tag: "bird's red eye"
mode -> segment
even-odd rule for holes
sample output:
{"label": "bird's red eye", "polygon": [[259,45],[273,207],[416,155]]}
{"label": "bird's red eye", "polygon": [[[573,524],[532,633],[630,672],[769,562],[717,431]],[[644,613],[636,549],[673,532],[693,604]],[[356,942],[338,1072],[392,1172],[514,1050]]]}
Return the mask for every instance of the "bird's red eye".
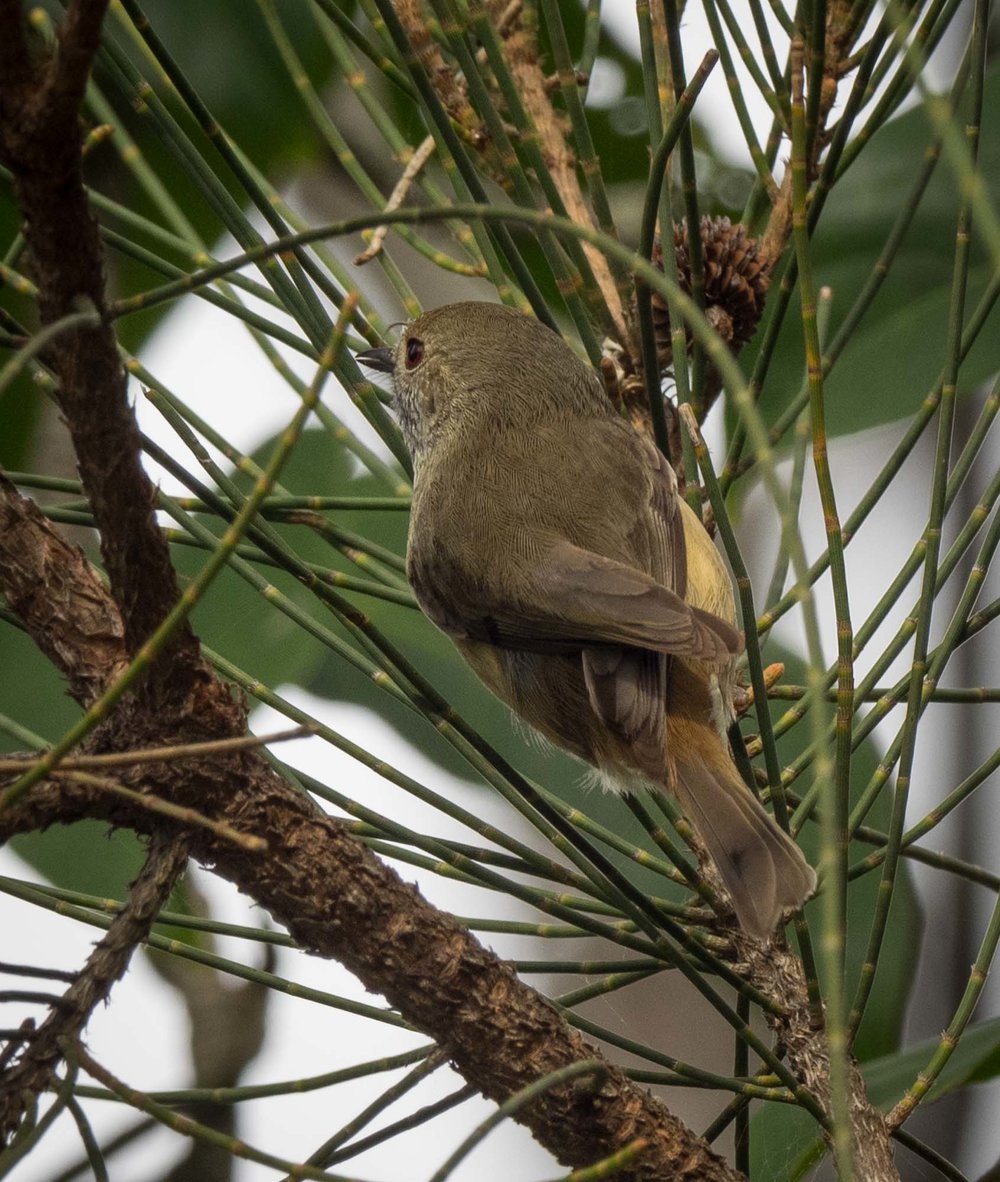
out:
{"label": "bird's red eye", "polygon": [[412,369],[419,365],[423,358],[424,354],[424,345],[423,341],[414,337],[407,339],[405,355],[405,364],[407,369]]}

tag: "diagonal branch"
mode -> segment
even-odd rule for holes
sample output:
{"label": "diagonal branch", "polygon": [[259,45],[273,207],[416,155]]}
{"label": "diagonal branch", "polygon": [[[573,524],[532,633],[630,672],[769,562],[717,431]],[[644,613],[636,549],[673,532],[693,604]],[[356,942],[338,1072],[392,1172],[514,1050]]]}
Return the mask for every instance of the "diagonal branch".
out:
{"label": "diagonal branch", "polygon": [[82,551],[56,533],[33,502],[22,496],[0,471],[0,569],[3,573],[1,591],[35,643],[66,679],[73,699],[86,705],[96,699],[104,687],[124,670],[128,661],[120,612]]}
{"label": "diagonal branch", "polygon": [[[58,396],[72,436],[82,479],[95,512],[114,602],[92,578],[81,554],[65,544],[30,545],[42,535],[5,484],[4,510],[0,514],[6,597],[27,622],[40,647],[65,672],[73,693],[86,702],[118,672],[179,597],[167,547],[152,515],[154,491],[141,465],[139,430],[127,402],[126,379],[109,322],[60,334],[44,356],[58,380]],[[0,156],[11,171],[43,326],[85,306],[105,312],[102,246],[83,186],[80,108],[108,0],[71,0],[52,51],[35,60],[26,35],[22,4],[8,0],[0,6]],[[127,905],[14,1068],[6,1073],[0,1100],[0,1139],[12,1135],[35,1095],[48,1086],[61,1058],[60,1039],[77,1035],[127,967],[133,950],[143,939],[187,861],[186,843],[168,830],[159,835]],[[150,701],[168,696],[148,693],[150,688],[187,691],[202,667],[194,634],[184,627],[174,635],[168,680],[153,675],[139,692]],[[73,596],[52,596],[57,583]]]}
{"label": "diagonal branch", "polygon": [[[106,0],[74,0],[60,28],[56,48],[34,64],[24,31],[21,5],[8,0],[0,6],[0,145],[0,157],[11,171],[14,191],[24,219],[24,231],[42,324],[50,324],[85,305],[105,313],[103,254],[96,222],[88,207],[82,177],[79,105],[98,40]],[[142,466],[140,434],[127,400],[126,378],[110,323],[65,332],[44,356],[58,379],[57,395],[72,437],[80,471],[101,536],[102,555],[122,617],[127,651],[134,654],[177,599],[177,585],[167,547],[153,519],[154,490]],[[183,655],[189,679],[198,663],[198,647],[186,624],[174,635],[173,650]],[[183,666],[175,664],[171,669],[176,678]]]}
{"label": "diagonal branch", "polygon": [[187,862],[187,846],[170,833],[155,839],[146,863],[132,887],[124,909],[115,917],[107,933],[94,949],[81,972],[50,1013],[14,1066],[7,1069],[0,1084],[0,1145],[8,1140],[16,1130],[31,1100],[48,1088],[63,1057],[62,1039],[77,1037],[97,1005],[107,1000],[114,983],[124,975],[134,950],[145,938]]}
{"label": "diagonal branch", "polygon": [[[450,915],[439,912],[310,799],[280,779],[257,750],[240,750],[181,762],[119,769],[122,782],[199,811],[266,840],[267,850],[254,852],[195,828],[186,833],[192,855],[249,894],[283,924],[301,946],[341,962],[371,991],[385,996],[412,1024],[435,1039],[465,1078],[485,1096],[501,1101],[549,1072],[599,1055],[547,1001],[527,986]],[[547,1092],[517,1116],[566,1165],[586,1166],[642,1138],[649,1142],[639,1158],[618,1175],[629,1182],[656,1182],[667,1177],[686,1182],[740,1182],[741,1177],[643,1088],[612,1065],[596,1093],[570,1084]],[[177,826],[126,799],[73,783],[41,782],[0,816],[0,842],[20,832],[91,817],[158,836],[178,832]],[[79,606],[85,615],[93,614],[93,597],[104,595],[106,616],[115,610],[94,572],[79,566],[49,587],[27,585],[31,563],[0,561],[0,593],[11,594],[6,572],[17,570],[16,598],[27,606],[23,622],[32,636],[44,632],[47,593],[61,600],[57,624],[61,643],[51,648],[64,674],[72,678],[72,662],[91,668],[85,628],[72,625],[78,604],[72,579],[80,578]],[[93,742],[126,751],[200,733],[201,712],[215,700],[229,701],[227,686],[213,679],[203,694],[169,716],[164,710],[122,712],[109,718]],[[0,533],[13,533],[28,550],[58,550],[63,544],[39,511],[0,479]]]}

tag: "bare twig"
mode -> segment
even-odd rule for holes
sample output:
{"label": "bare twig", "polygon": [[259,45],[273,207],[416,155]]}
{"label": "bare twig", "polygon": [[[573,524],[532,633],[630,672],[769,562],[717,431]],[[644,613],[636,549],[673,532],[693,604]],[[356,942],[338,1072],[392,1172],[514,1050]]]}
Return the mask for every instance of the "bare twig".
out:
{"label": "bare twig", "polygon": [[[261,747],[314,734],[316,730],[315,726],[304,725],[265,735],[249,735],[235,738],[94,755],[83,755],[61,759],[59,766],[61,772],[133,765],[144,763],[163,762],[214,755]],[[0,758],[0,773],[20,773],[37,758],[36,754]]]}
{"label": "bare twig", "polygon": [[79,771],[68,772],[61,768],[51,774],[56,783],[70,780],[124,797],[140,808],[159,814],[183,825],[206,829],[221,840],[232,842],[249,851],[260,851],[267,848],[266,840],[258,836],[240,831],[226,821],[210,818],[195,808],[180,806],[153,793],[132,789],[116,780]]}
{"label": "bare twig", "polygon": [[[398,208],[404,203],[415,180],[435,149],[435,139],[429,135],[416,149],[408,162],[400,179],[394,187],[385,207],[387,211]],[[374,259],[381,251],[390,227],[385,224],[376,227],[372,232],[369,244],[365,250],[356,255],[353,261],[355,265],[362,265]]]}
{"label": "bare twig", "polygon": [[112,986],[125,972],[135,947],[144,939],[187,862],[187,845],[174,834],[155,837],[145,865],[132,887],[125,907],[115,918],[103,939],[98,943],[83,969],[33,1037],[15,1064],[6,1071],[0,1089],[0,1143],[5,1142],[15,1130],[32,1099],[48,1087],[62,1057],[61,1040],[78,1036],[96,1005],[107,999]]}

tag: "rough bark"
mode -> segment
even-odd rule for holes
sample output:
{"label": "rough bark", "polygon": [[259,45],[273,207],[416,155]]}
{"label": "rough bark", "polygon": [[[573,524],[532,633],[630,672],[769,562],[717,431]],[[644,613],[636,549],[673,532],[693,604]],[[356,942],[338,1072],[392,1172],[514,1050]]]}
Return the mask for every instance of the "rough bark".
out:
{"label": "rough bark", "polygon": [[[304,948],[337,959],[439,1044],[467,1081],[498,1102],[555,1069],[600,1056],[558,1013],[449,915],[439,912],[304,795],[280,779],[256,750],[244,750],[216,756],[124,768],[118,777],[126,786],[192,809],[267,841],[264,851],[246,849],[202,828],[184,828],[132,800],[66,779],[42,781],[0,814],[0,837],[90,817],[151,835],[157,847],[128,908],[69,991],[73,1019],[41,1040],[34,1061],[26,1052],[0,1084],[0,1132],[11,1133],[32,1094],[46,1086],[58,1062],[58,1037],[78,1033],[141,939],[187,850],[264,906]],[[75,699],[88,707],[117,677],[177,600],[177,584],[165,543],[152,516],[153,490],[141,467],[139,439],[111,326],[100,326],[63,332],[43,358],[52,372],[98,529],[109,591],[80,553],[59,537],[36,508],[0,477],[0,590],[28,633],[65,677]],[[103,256],[95,222],[86,202],[80,167],[79,107],[107,0],[76,0],[69,5],[52,54],[38,58],[28,48],[20,4],[0,0],[0,155],[14,177],[42,324],[52,324],[83,306],[104,312]],[[616,1176],[626,1179],[737,1182],[740,1176],[658,1102],[608,1062],[599,1076],[548,1091],[518,1115],[538,1140],[568,1166],[585,1166],[641,1138],[645,1145],[637,1159]],[[90,733],[84,751],[127,751],[243,735],[246,730],[246,708],[204,663],[193,631],[183,623],[137,689]],[[822,1033],[803,1020],[797,1028],[785,1020],[780,1032],[801,1077],[823,1097]],[[859,1129],[879,1140],[885,1135],[858,1089]],[[750,976],[770,991],[781,987],[747,948]],[[783,971],[790,981],[798,970],[792,962]]]}
{"label": "rough bark", "polygon": [[[199,828],[186,831],[192,856],[232,882],[270,912],[303,947],[341,962],[440,1045],[460,1073],[486,1096],[499,1101],[554,1069],[601,1055],[450,915],[438,911],[308,798],[279,778],[255,749],[220,757],[119,769],[117,778],[127,786],[150,792],[267,840],[264,852],[249,851]],[[568,1166],[590,1164],[641,1137],[647,1144],[639,1159],[618,1176],[644,1182],[668,1178],[696,1182],[735,1182],[741,1177],[645,1090],[609,1063],[596,1086],[587,1080],[548,1092],[520,1115],[536,1138]],[[0,841],[21,832],[90,817],[155,835],[174,831],[170,821],[124,798],[75,783],[45,781],[0,815]],[[44,559],[1,564],[0,589],[26,607],[21,619],[29,633],[45,632],[51,619],[42,590],[24,583],[36,569],[51,573],[48,594],[61,601],[59,663],[92,665],[87,633],[71,624],[78,579],[85,610],[104,592],[96,573],[85,565]],[[205,738],[204,717],[222,717],[233,706],[227,686],[213,679],[173,709],[148,710],[139,702],[114,712],[89,739],[86,750],[129,750]],[[34,551],[61,554],[66,545],[31,502],[0,478],[1,520],[19,519],[17,536]]]}
{"label": "rough bark", "polygon": [[[485,1095],[500,1100],[557,1067],[598,1056],[543,998],[524,985],[450,916],[439,912],[303,795],[282,781],[256,751],[125,770],[118,778],[127,785],[221,819],[267,840],[267,851],[255,854],[195,829],[182,835],[196,857],[252,895],[307,948],[343,961],[370,990],[383,994],[409,1021],[435,1038],[465,1077]],[[60,333],[46,354],[98,528],[110,594],[79,552],[59,538],[35,507],[0,479],[0,589],[30,635],[63,673],[77,701],[88,707],[128,663],[177,600],[177,584],[165,543],[152,517],[153,490],[141,466],[139,439],[111,326],[103,321],[98,327]],[[13,176],[43,325],[85,307],[105,311],[103,255],[81,175],[79,109],[107,0],[78,0],[68,8],[51,55],[37,59],[28,47],[20,4],[0,3],[0,153]],[[598,1080],[550,1090],[522,1114],[537,1139],[568,1165],[586,1165],[642,1137],[647,1147],[624,1177],[733,1180],[739,1176],[650,1095],[609,1064]],[[139,686],[92,732],[84,746],[90,751],[116,751],[239,735],[247,729],[245,708],[204,664],[192,629],[183,624]],[[0,837],[93,816],[155,836],[158,844],[181,835],[168,820],[120,796],[61,780],[42,782],[0,815]],[[134,908],[108,936],[115,953],[70,988],[80,995],[70,1033],[78,1032],[143,935],[156,893],[142,889],[139,922]],[[25,1053],[3,1081],[0,1128],[9,1137],[32,1096],[49,1082],[59,1057],[47,1052],[33,1063]],[[157,857],[149,871],[159,892],[184,859]]]}

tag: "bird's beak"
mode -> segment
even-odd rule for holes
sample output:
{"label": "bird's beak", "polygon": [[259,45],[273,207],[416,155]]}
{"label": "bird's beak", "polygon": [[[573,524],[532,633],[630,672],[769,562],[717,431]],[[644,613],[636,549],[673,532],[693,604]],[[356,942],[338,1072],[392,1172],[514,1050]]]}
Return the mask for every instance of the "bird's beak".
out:
{"label": "bird's beak", "polygon": [[354,356],[359,363],[371,369],[390,374],[394,372],[395,364],[395,351],[387,347],[379,347],[358,353]]}

